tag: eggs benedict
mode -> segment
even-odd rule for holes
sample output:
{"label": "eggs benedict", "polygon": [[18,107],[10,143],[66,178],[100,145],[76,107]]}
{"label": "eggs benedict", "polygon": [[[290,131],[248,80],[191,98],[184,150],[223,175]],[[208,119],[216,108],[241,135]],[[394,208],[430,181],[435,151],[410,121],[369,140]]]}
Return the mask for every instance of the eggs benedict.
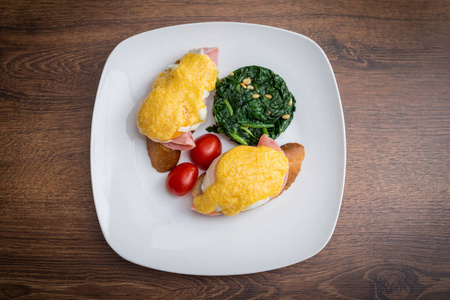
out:
{"label": "eggs benedict", "polygon": [[[189,150],[195,147],[191,132],[196,130],[206,119],[207,108],[205,102],[210,93],[215,87],[218,74],[217,64],[218,54],[218,48],[201,48],[190,51],[174,64],[169,65],[164,72],[158,75],[152,86],[152,90],[145,100],[140,106],[137,113],[137,124],[140,132],[153,142],[147,142],[152,165],[161,173],[170,170],[176,163],[160,169],[156,168],[154,162],[165,161],[165,157],[157,156],[168,152],[162,150],[161,146],[174,150]],[[156,143],[161,143],[157,151],[150,151],[152,147],[156,147]],[[168,165],[163,162],[158,165]]]}
{"label": "eggs benedict", "polygon": [[263,135],[256,147],[248,146],[239,146],[232,149],[217,158],[211,165],[205,174],[199,177],[192,193],[194,197],[192,209],[202,214],[213,215],[224,214],[228,216],[233,216],[243,211],[253,209],[262,205],[281,194],[294,181],[300,170],[302,161],[304,157],[304,147],[296,143],[291,143],[284,145],[280,148],[277,143],[266,135]]}

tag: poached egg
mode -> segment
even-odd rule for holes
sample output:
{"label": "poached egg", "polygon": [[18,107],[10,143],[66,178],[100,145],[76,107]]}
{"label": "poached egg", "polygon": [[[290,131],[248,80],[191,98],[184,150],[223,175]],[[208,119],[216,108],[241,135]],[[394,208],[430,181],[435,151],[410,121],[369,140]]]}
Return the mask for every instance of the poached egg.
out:
{"label": "poached egg", "polygon": [[215,88],[218,72],[216,65],[209,56],[200,51],[187,53],[178,64],[171,64],[165,71],[158,75],[153,84],[151,92],[139,108],[137,115],[137,121],[140,132],[156,142],[166,143],[176,138],[184,133],[195,130],[205,121],[207,109],[204,100],[209,96],[209,92]]}
{"label": "poached egg", "polygon": [[205,214],[210,214],[216,212],[221,212],[228,216],[233,216],[243,211],[255,208],[265,203],[280,193],[284,184],[284,180],[289,168],[289,161],[282,151],[277,150],[267,146],[259,146],[255,147],[247,146],[239,146],[230,150],[218,158],[212,163],[205,176],[202,186],[203,193],[194,198],[193,203],[194,208],[199,212]]}

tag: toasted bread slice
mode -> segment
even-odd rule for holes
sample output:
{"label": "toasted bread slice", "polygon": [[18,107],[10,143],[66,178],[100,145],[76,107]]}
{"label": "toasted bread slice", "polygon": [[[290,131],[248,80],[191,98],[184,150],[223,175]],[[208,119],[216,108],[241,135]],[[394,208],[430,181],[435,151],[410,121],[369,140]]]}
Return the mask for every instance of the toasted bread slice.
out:
{"label": "toasted bread slice", "polygon": [[181,154],[181,150],[173,150],[163,146],[161,143],[155,142],[148,138],[146,138],[147,142],[147,146],[148,154],[151,160],[152,165],[157,171],[162,173],[167,172],[173,169],[178,163]]}
{"label": "toasted bread slice", "polygon": [[303,160],[305,156],[305,151],[303,146],[297,143],[288,143],[280,147],[284,152],[289,161],[289,169],[288,178],[285,186],[283,191],[288,189],[295,180],[297,176],[301,169],[301,165]]}

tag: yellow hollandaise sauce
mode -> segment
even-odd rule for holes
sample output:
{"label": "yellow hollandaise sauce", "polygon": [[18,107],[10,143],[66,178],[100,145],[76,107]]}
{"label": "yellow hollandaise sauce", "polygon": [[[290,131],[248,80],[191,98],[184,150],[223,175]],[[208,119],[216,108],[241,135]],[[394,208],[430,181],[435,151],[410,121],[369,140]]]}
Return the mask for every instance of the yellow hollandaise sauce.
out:
{"label": "yellow hollandaise sauce", "polygon": [[214,89],[218,74],[216,66],[212,60],[205,54],[188,53],[181,59],[179,64],[174,68],[169,68],[164,72],[158,75],[152,87],[152,91],[140,107],[137,114],[137,121],[140,132],[156,142],[165,142],[175,138],[183,133],[178,130],[183,127],[188,127],[204,121],[200,119],[199,110],[206,108],[203,100],[205,91],[210,91]]}
{"label": "yellow hollandaise sauce", "polygon": [[197,211],[207,214],[215,211],[217,207],[221,208],[222,213],[228,216],[233,216],[244,210],[249,206],[261,200],[278,195],[282,187],[284,177],[288,169],[288,159],[283,152],[266,146],[250,147],[252,146],[239,146],[230,150],[223,155],[218,162],[216,168],[216,179],[214,183],[206,188],[202,194],[194,198],[193,203]]}

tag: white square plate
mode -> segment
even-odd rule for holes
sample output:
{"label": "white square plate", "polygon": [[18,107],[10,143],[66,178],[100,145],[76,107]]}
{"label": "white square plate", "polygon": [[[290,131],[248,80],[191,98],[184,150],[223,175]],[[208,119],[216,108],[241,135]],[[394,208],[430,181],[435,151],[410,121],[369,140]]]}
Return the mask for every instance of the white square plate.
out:
{"label": "white square plate", "polygon": [[[323,50],[309,38],[293,32],[261,25],[222,22],[188,24],[149,31],[126,39],[113,50],[105,64],[98,89],[93,116],[91,142],[91,172],[94,200],[101,228],[107,242],[123,258],[140,265],[170,272],[203,275],[227,275],[253,273],[279,268],[300,262],[318,253],[329,241],[336,225],[342,199],[346,164],[346,149],[343,113],[336,81],[330,64]],[[232,71],[245,65],[258,65],[269,68],[284,78],[290,90],[297,98],[297,110],[290,126],[276,141],[281,145],[291,141],[304,144],[306,154],[301,171],[294,184],[278,198],[259,208],[232,217],[220,216],[213,217],[201,215],[190,210],[192,196],[177,197],[170,195],[165,188],[166,174],[157,173],[152,167],[147,153],[145,137],[137,131],[136,114],[139,105],[145,99],[156,76],[191,49],[201,47],[219,47],[219,78],[225,77]],[[211,112],[213,92],[208,101],[208,120],[194,134],[194,138],[206,133],[205,128],[213,123]],[[234,146],[225,136],[221,136],[224,152]],[[188,161],[187,153],[183,153],[180,162]]]}

